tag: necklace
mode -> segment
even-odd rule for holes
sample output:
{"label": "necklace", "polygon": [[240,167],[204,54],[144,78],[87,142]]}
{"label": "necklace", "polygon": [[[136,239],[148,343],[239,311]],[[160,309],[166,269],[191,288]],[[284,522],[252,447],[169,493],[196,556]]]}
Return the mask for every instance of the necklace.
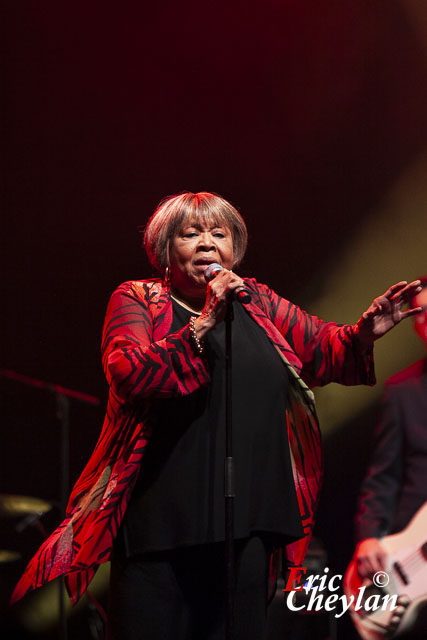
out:
{"label": "necklace", "polygon": [[171,298],[181,306],[192,313],[198,316],[202,315],[201,314],[201,312],[196,311],[182,301],[176,298],[175,296],[171,294]]}

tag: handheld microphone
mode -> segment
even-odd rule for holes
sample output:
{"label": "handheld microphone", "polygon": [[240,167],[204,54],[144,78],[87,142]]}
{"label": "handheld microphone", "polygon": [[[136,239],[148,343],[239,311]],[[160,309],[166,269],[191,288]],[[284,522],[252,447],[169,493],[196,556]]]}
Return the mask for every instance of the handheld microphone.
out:
{"label": "handheld microphone", "polygon": [[[251,294],[247,288],[243,286],[239,286],[234,290],[233,295],[234,299],[244,304],[250,303],[251,299]],[[204,276],[207,283],[214,279],[219,272],[223,270],[224,267],[218,263],[212,263],[205,269]]]}

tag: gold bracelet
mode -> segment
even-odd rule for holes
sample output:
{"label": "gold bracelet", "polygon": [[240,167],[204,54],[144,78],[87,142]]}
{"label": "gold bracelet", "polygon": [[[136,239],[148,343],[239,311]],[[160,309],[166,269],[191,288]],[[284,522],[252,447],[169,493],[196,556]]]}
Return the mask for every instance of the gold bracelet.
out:
{"label": "gold bracelet", "polygon": [[202,355],[204,352],[204,348],[202,344],[197,335],[196,327],[195,326],[196,316],[191,316],[189,323],[189,326],[190,334],[193,340],[199,354]]}

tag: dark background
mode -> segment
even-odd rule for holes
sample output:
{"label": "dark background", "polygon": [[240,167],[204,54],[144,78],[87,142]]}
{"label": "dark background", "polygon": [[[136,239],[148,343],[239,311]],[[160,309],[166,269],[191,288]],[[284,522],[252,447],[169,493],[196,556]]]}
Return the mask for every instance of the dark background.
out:
{"label": "dark background", "polygon": [[[423,153],[427,140],[427,93],[423,3],[358,0],[292,2],[288,0],[126,2],[109,6],[99,1],[66,3],[27,1],[3,3],[0,30],[1,66],[2,256],[2,367],[99,396],[100,409],[73,404],[71,411],[71,482],[77,478],[100,431],[107,390],[100,363],[99,348],[105,306],[112,291],[121,281],[149,276],[152,272],[140,247],[139,227],[144,224],[162,197],[185,190],[212,190],[238,206],[249,227],[250,243],[240,274],[251,275],[316,314],[314,300],[328,290],[328,278],[339,268],[352,239],[377,211],[384,196]],[[2,380],[1,492],[28,494],[58,501],[59,465],[59,432],[52,395],[8,380]],[[356,494],[367,462],[369,438],[377,407],[371,402],[325,438],[326,478],[317,531],[329,553],[331,570],[342,572],[353,550],[352,521]],[[38,541],[14,537],[16,547],[29,554]],[[408,224],[422,224],[408,212]],[[404,273],[400,277],[413,278],[419,273]],[[2,521],[3,535],[12,532]]]}

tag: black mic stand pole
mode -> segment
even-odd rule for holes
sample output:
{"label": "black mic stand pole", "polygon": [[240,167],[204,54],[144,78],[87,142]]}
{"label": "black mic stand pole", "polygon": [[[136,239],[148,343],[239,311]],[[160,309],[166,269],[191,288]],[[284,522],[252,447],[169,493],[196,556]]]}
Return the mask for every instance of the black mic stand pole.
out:
{"label": "black mic stand pole", "polygon": [[232,455],[232,331],[233,309],[232,302],[228,302],[225,323],[226,327],[225,334],[225,380],[226,386],[225,409],[225,464],[224,471],[225,519],[225,555],[226,577],[226,614],[225,619],[226,623],[225,634],[226,640],[233,640],[234,624],[234,594],[235,588],[234,565],[234,499],[235,495],[234,478],[234,463]]}

